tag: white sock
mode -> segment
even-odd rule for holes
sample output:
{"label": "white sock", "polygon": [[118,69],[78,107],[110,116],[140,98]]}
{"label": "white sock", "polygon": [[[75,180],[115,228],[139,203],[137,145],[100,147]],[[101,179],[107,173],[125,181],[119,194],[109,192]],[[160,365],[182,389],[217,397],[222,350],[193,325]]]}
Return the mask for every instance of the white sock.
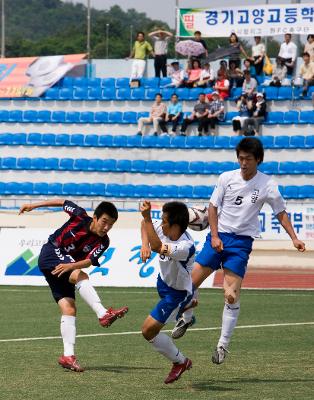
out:
{"label": "white sock", "polygon": [[96,291],[90,282],[88,278],[83,280],[79,281],[75,286],[83,300],[91,307],[96,314],[98,318],[102,317],[106,314],[107,310],[101,303],[101,301]]}
{"label": "white sock", "polygon": [[174,344],[170,337],[167,334],[163,333],[159,333],[155,338],[150,341],[150,342],[156,351],[157,351],[174,363],[178,363],[181,364],[185,361],[185,357],[177,348]]}
{"label": "white sock", "polygon": [[238,318],[240,311],[240,301],[237,302],[233,304],[228,304],[226,303],[224,307],[222,319],[222,326],[221,335],[218,343],[218,347],[222,346],[227,349],[234,329],[237,323]]}
{"label": "white sock", "polygon": [[[182,316],[185,323],[186,323],[190,322],[194,314],[194,308],[191,308],[183,313]],[[194,299],[197,300],[198,300],[199,293],[197,288],[194,293],[193,298],[191,301],[191,303]]]}
{"label": "white sock", "polygon": [[74,316],[62,315],[61,320],[60,329],[64,347],[64,356],[70,356],[74,355],[74,349],[76,333],[76,324],[75,326],[76,317]]}

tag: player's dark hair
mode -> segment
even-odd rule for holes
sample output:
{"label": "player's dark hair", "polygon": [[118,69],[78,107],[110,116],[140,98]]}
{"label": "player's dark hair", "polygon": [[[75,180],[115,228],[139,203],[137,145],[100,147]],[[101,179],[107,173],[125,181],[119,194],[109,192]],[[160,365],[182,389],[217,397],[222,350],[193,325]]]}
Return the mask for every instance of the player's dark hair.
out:
{"label": "player's dark hair", "polygon": [[94,216],[96,216],[97,220],[104,214],[107,214],[109,217],[115,219],[113,220],[117,220],[118,218],[118,211],[114,204],[110,202],[103,201],[97,206],[94,212]]}
{"label": "player's dark hair", "polygon": [[302,55],[303,58],[305,56],[310,57],[310,54],[308,52],[304,52]]}
{"label": "player's dark hair", "polygon": [[144,35],[142,36],[145,37],[145,33],[142,31],[138,31],[136,35],[137,38],[140,34]]}
{"label": "player's dark hair", "polygon": [[187,206],[183,203],[182,202],[172,201],[174,202],[169,202],[164,204],[162,210],[164,214],[166,212],[169,225],[172,226],[176,224],[179,225],[182,234],[187,229],[189,221],[189,214]]}
{"label": "player's dark hair", "polygon": [[307,37],[307,42],[309,38],[310,38],[314,39],[314,34],[309,34]]}
{"label": "player's dark hair", "polygon": [[155,96],[155,100],[157,96],[160,96],[162,99],[162,94],[161,93],[157,93]]}
{"label": "player's dark hair", "polygon": [[243,139],[237,144],[236,151],[237,157],[239,157],[239,153],[242,151],[253,155],[256,161],[258,161],[258,165],[262,163],[264,158],[264,150],[262,142],[258,139],[253,137],[248,137]]}

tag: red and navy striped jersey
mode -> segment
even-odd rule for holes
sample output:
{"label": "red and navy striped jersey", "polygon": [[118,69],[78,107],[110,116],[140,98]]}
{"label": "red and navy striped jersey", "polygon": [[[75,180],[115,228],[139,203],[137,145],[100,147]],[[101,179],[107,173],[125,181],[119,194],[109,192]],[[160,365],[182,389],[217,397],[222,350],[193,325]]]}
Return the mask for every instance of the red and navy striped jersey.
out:
{"label": "red and navy striped jersey", "polygon": [[75,261],[80,261],[86,259],[91,259],[92,265],[99,266],[99,258],[109,245],[109,238],[106,234],[103,238],[90,231],[90,226],[92,219],[86,212],[86,210],[78,206],[73,202],[66,200],[63,205],[64,210],[71,218],[51,235],[49,237],[48,241],[56,247],[60,248],[73,257]]}

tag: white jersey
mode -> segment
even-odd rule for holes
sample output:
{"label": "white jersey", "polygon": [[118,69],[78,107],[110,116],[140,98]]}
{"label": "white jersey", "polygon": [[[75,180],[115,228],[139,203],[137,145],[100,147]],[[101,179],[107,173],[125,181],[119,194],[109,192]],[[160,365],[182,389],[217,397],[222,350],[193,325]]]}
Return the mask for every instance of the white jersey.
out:
{"label": "white jersey", "polygon": [[278,189],[278,186],[272,178],[259,171],[253,178],[247,181],[243,179],[240,169],[226,172],[219,176],[218,182],[209,202],[218,209],[218,232],[233,233],[240,235],[255,237],[260,237],[260,226],[258,218],[259,213],[264,203],[268,203],[272,208],[275,215],[285,210],[285,203]]}
{"label": "white jersey", "polygon": [[161,278],[168,286],[177,290],[186,290],[190,293],[192,293],[192,284],[191,273],[195,256],[195,247],[193,238],[185,231],[177,241],[172,241],[166,236],[163,233],[161,225],[161,221],[154,221],[153,224],[155,231],[163,244],[168,249],[164,253],[159,255],[160,273]]}

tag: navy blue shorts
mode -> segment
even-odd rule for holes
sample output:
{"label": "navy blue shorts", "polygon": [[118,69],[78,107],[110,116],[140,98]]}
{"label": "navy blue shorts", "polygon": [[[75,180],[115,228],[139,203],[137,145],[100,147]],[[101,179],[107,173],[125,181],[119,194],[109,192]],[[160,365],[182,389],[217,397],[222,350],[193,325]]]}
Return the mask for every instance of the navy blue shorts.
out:
{"label": "navy blue shorts", "polygon": [[157,283],[157,287],[158,293],[161,299],[159,302],[151,312],[150,314],[154,319],[163,324],[165,324],[170,321],[178,319],[182,313],[187,304],[191,301],[193,297],[193,292],[192,294],[185,290],[177,290],[170,287],[161,279],[160,275],[158,275]]}
{"label": "navy blue shorts", "polygon": [[53,297],[58,304],[59,299],[60,300],[65,297],[75,299],[75,285],[69,282],[69,278],[72,271],[67,272],[59,277],[56,276],[51,273],[58,264],[63,263],[72,263],[76,261],[69,255],[65,253],[59,248],[54,247],[51,243],[47,242],[42,248],[39,256],[38,263],[39,268],[45,277],[48,284],[51,290]]}
{"label": "navy blue shorts", "polygon": [[223,233],[219,232],[219,237],[223,243],[223,251],[218,252],[211,247],[211,234],[209,233],[206,238],[204,245],[201,251],[196,257],[195,261],[204,267],[209,267],[214,270],[217,270],[221,268],[227,268],[242,278],[244,277],[246,270],[249,257],[252,250],[252,246],[254,239],[248,236],[238,235],[230,233]]}

